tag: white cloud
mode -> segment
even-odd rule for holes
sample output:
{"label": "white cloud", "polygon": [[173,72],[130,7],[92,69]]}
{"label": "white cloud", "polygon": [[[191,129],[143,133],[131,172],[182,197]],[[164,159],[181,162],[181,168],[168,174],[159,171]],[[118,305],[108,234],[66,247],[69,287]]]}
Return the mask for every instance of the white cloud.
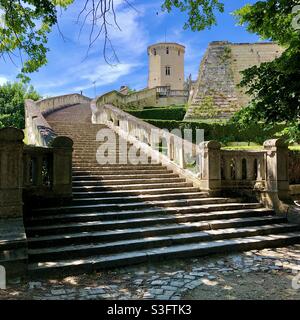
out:
{"label": "white cloud", "polygon": [[120,78],[130,73],[137,65],[133,64],[119,64],[115,66],[112,66],[105,64],[95,67],[91,68],[86,68],[86,70],[81,74],[80,79],[85,80],[82,86],[79,85],[73,88],[73,91],[85,90],[91,88],[93,85],[94,80],[98,88],[99,87],[111,84],[118,80]]}
{"label": "white cloud", "polygon": [[6,83],[7,81],[8,83],[8,78],[4,77],[6,76],[1,76],[0,74],[0,85],[2,85]]}

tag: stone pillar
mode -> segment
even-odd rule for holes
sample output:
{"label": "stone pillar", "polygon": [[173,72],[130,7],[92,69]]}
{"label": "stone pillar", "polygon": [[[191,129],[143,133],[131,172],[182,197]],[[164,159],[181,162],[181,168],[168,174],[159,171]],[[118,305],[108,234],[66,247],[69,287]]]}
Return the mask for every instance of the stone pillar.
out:
{"label": "stone pillar", "polygon": [[283,139],[274,139],[272,140],[268,140],[264,142],[264,149],[266,152],[266,191],[269,192],[278,194],[278,198],[282,200],[289,198],[289,187],[288,164],[289,159],[288,152],[288,146]]}
{"label": "stone pillar", "polygon": [[0,130],[0,242],[2,242],[0,253],[0,265],[4,267],[6,275],[8,279],[17,277],[21,277],[25,275],[27,271],[27,261],[28,257],[27,242],[23,220],[23,203],[22,199],[23,181],[23,142],[24,136],[23,131],[15,128],[8,127]]}
{"label": "stone pillar", "polygon": [[13,218],[22,217],[22,208],[23,204],[22,199],[23,175],[23,142],[24,136],[23,131],[18,129],[17,128],[6,128],[0,129],[0,218]]}
{"label": "stone pillar", "polygon": [[199,167],[200,171],[198,175],[201,181],[201,188],[203,191],[207,191],[212,194],[220,192],[221,186],[221,154],[220,150],[221,146],[219,142],[215,141],[207,141],[200,144]]}
{"label": "stone pillar", "polygon": [[55,138],[52,145],[53,149],[53,191],[55,195],[59,195],[63,198],[68,198],[72,197],[72,161],[73,141],[67,137],[60,136]]}

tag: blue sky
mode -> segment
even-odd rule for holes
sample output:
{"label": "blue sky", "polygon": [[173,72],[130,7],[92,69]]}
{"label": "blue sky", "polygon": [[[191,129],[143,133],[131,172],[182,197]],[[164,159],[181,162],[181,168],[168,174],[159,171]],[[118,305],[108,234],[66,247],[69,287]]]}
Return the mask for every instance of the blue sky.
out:
{"label": "blue sky", "polygon": [[[94,80],[96,84],[96,91],[97,95],[113,89],[117,89],[122,85],[127,85],[136,89],[141,89],[147,86],[148,61],[147,46],[154,43],[167,41],[180,43],[186,46],[185,67],[186,77],[191,73],[195,80],[200,62],[209,42],[219,40],[227,40],[233,42],[254,42],[259,41],[258,36],[249,33],[242,27],[236,25],[235,18],[231,15],[232,11],[248,3],[253,3],[255,0],[241,0],[235,1],[225,0],[225,13],[218,15],[218,25],[202,32],[194,32],[182,29],[186,16],[176,10],[170,14],[161,12],[160,7],[162,0],[147,1],[143,0],[130,0],[136,10],[127,5],[124,0],[115,0],[116,5],[117,19],[121,31],[114,26],[110,27],[110,36],[120,62],[112,67],[105,62],[102,55],[103,40],[101,36],[91,49],[88,56],[86,55],[89,41],[90,24],[87,22],[79,37],[80,24],[76,24],[77,17],[84,4],[84,0],[77,0],[68,9],[60,14],[59,25],[64,38],[59,32],[56,26],[50,34],[48,46],[50,50],[48,54],[48,64],[35,73],[31,75],[31,81],[35,88],[44,96],[51,96],[83,91],[86,96],[94,97]],[[13,81],[19,70],[13,65],[0,59],[0,84],[7,80]]]}

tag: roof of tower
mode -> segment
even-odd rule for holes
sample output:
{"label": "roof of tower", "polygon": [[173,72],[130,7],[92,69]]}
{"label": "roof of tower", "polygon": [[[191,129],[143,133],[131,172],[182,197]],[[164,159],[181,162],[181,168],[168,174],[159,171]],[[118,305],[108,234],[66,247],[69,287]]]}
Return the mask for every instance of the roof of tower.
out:
{"label": "roof of tower", "polygon": [[181,49],[185,49],[185,46],[178,43],[172,42],[159,42],[161,43],[156,43],[149,46],[148,45],[148,50],[155,46],[177,46],[183,48]]}

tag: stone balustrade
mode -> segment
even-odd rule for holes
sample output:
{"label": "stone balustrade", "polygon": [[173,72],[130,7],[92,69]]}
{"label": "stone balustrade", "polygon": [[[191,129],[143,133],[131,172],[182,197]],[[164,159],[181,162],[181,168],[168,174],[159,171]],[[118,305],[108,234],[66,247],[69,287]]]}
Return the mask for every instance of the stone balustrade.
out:
{"label": "stone balustrade", "polygon": [[[99,101],[92,101],[93,123],[100,123],[105,124],[153,158],[159,161],[197,186],[211,194],[218,194],[226,192],[248,194],[252,193],[260,198],[265,205],[280,211],[287,209],[280,200],[289,200],[289,167],[288,146],[281,139],[267,140],[264,144],[264,149],[260,151],[222,150],[220,143],[213,141],[203,142],[196,145],[181,138],[179,134],[174,134],[155,127],[111,105],[101,105]],[[194,163],[194,171],[188,168]]]}
{"label": "stone balustrade", "polygon": [[[61,201],[72,197],[72,151],[73,141],[66,137],[57,136],[43,116],[68,105],[91,101],[79,95],[69,95],[36,102],[26,99],[25,106],[26,139],[29,145],[24,146],[24,131],[14,128],[6,128],[0,129],[0,242],[1,249],[0,255],[0,264],[5,267],[9,278],[25,274],[27,269],[27,242],[23,219],[23,206],[34,201],[48,199]],[[1,252],[5,252],[4,257]]]}
{"label": "stone balustrade", "polygon": [[153,161],[157,162],[161,162],[169,167],[176,172],[185,176],[189,176],[196,184],[198,181],[197,177],[187,168],[191,165],[195,165],[197,160],[196,156],[200,147],[181,137],[181,130],[170,133],[166,130],[162,130],[127,113],[111,105],[103,105],[101,106],[94,100],[91,105],[93,114],[92,118],[92,122],[105,124],[117,132],[121,136],[143,150],[147,154],[152,157]]}
{"label": "stone balustrade", "polygon": [[188,97],[188,91],[184,90],[171,90],[167,87],[155,87],[157,88],[146,89],[130,93],[126,95],[114,90],[103,95],[97,98],[97,105],[111,104],[120,108],[124,108],[128,106],[142,107],[149,106],[163,106],[175,104],[186,104]]}
{"label": "stone balustrade", "polygon": [[53,141],[57,135],[56,134],[43,116],[41,111],[36,103],[32,100],[25,100],[25,117],[26,139],[28,144],[36,146],[46,147],[50,146]]}
{"label": "stone balustrade", "polygon": [[22,198],[23,178],[23,168],[22,164],[23,150],[24,145],[23,144],[24,135],[21,129],[10,128],[0,129],[0,219],[7,218],[15,218],[22,217],[22,210],[23,202]]}
{"label": "stone balustrade", "polygon": [[74,94],[70,94],[54,97],[52,97],[40,100],[36,102],[36,104],[44,116],[48,115],[48,114],[58,110],[65,107],[82,103],[90,103],[91,99],[85,96],[76,93]]}
{"label": "stone balustrade", "polygon": [[44,147],[26,146],[24,147],[23,160],[23,186],[26,198],[27,199],[33,198],[35,197],[44,199],[47,198],[70,198],[72,195],[72,148],[73,144],[72,140],[67,137],[56,137],[52,143],[52,147],[48,148]]}

